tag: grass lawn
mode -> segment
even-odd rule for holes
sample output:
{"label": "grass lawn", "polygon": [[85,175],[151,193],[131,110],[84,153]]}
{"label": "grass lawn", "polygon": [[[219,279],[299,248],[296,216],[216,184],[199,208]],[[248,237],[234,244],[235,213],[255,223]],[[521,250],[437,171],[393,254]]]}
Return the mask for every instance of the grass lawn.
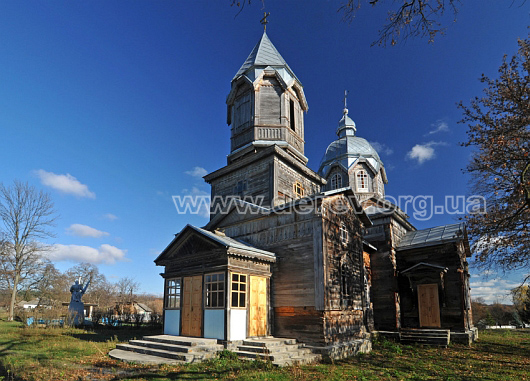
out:
{"label": "grass lawn", "polygon": [[182,379],[199,380],[205,379],[256,380],[506,380],[515,381],[530,380],[530,331],[482,331],[479,342],[470,347],[459,345],[453,345],[446,349],[406,346],[386,341],[374,343],[374,349],[371,353],[330,364],[276,368],[268,363],[259,361],[240,361],[229,356],[196,365],[174,366],[148,366],[123,363],[109,358],[107,354],[118,342],[145,335],[160,333],[141,328],[99,329],[95,332],[78,329],[44,328],[24,328],[20,323],[0,321],[0,380],[6,381],[27,380],[178,380]]}

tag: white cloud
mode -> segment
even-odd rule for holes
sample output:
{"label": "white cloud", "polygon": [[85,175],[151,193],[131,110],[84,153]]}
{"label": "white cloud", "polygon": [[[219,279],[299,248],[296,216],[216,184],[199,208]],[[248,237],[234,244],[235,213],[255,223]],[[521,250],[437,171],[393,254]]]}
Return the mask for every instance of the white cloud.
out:
{"label": "white cloud", "polygon": [[65,229],[71,234],[77,236],[86,237],[90,237],[99,238],[104,236],[108,236],[111,235],[107,232],[101,231],[86,225],[78,224],[72,224],[69,228]]}
{"label": "white cloud", "polygon": [[129,260],[125,256],[127,251],[107,244],[103,244],[99,248],[95,248],[87,246],[55,244],[47,254],[48,258],[53,261],[63,261],[86,262],[94,264],[113,264],[119,261],[125,261]]}
{"label": "white cloud", "polygon": [[449,127],[446,121],[439,120],[432,124],[431,125],[432,129],[424,136],[426,136],[442,132],[449,132]]}
{"label": "white cloud", "polygon": [[418,164],[422,164],[426,161],[433,159],[436,156],[434,146],[441,145],[448,145],[444,142],[436,142],[432,141],[427,143],[421,144],[417,144],[407,153],[406,158],[409,159],[418,160]]}
{"label": "white cloud", "polygon": [[491,279],[493,280],[470,282],[471,292],[472,299],[483,298],[487,304],[498,302],[505,304],[511,304],[512,302],[510,294],[510,290],[518,286],[519,283],[509,281],[505,279]]}
{"label": "white cloud", "polygon": [[201,167],[196,166],[192,170],[188,171],[185,171],[185,174],[195,177],[197,177],[201,178],[207,174],[208,173],[207,170]]}
{"label": "white cloud", "polygon": [[373,141],[375,142],[369,142],[373,147],[379,154],[383,153],[386,155],[390,155],[395,151],[386,145],[387,144],[376,142],[378,141]]}
{"label": "white cloud", "polygon": [[[209,197],[210,193],[202,190],[196,187],[192,187],[190,191],[190,189],[184,189],[183,188],[182,193],[187,196],[184,197],[189,197],[189,196],[202,198],[203,197]],[[210,206],[208,202],[208,204],[200,202],[198,202],[199,210],[197,214],[201,216],[202,217],[209,218],[210,216]],[[175,200],[173,195],[173,202],[175,202]]]}
{"label": "white cloud", "polygon": [[117,220],[119,218],[115,215],[110,213],[108,213],[103,216],[103,218],[104,218],[111,221]]}
{"label": "white cloud", "polygon": [[42,184],[50,187],[59,191],[67,194],[71,194],[75,195],[79,197],[85,197],[94,199],[96,196],[94,192],[90,191],[87,185],[81,183],[73,176],[69,174],[56,174],[52,172],[48,172],[42,169],[40,169],[34,172],[40,179]]}

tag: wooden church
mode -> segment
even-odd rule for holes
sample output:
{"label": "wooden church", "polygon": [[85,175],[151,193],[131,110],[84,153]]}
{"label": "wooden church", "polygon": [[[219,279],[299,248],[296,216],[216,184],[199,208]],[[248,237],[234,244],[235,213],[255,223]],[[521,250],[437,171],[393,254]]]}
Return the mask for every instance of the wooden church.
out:
{"label": "wooden church", "polygon": [[477,336],[472,326],[467,262],[470,252],[464,225],[450,225],[417,232],[400,209],[385,200],[384,186],[388,181],[383,163],[370,143],[356,135],[356,126],[345,108],[337,130],[338,139],[330,144],[316,173],[307,166],[308,159],[304,155],[304,113],[308,108],[302,84],[264,33],[232,80],[227,100],[227,122],[231,129],[231,151],[227,158],[227,165],[205,176],[205,180],[211,185],[211,219],[205,227],[186,226],[157,258],[155,264],[164,268],[164,335],[215,339],[229,349],[249,338],[282,338],[295,339],[313,351],[329,358],[339,358],[371,350],[371,337],[376,332],[399,337],[406,329],[441,331],[449,339],[470,342]]}

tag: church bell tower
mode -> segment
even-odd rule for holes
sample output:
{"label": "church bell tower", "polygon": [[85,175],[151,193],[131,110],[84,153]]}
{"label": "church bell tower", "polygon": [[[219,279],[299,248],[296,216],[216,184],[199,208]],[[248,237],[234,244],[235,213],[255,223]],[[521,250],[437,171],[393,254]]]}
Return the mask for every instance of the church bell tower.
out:
{"label": "church bell tower", "polygon": [[304,113],[308,108],[302,84],[264,32],[260,39],[231,81],[231,88],[227,98],[227,122],[230,127],[231,148],[227,160],[227,165],[203,177],[212,187],[211,218],[229,209],[230,199],[236,198],[268,208],[277,206],[319,192],[325,182],[323,178],[306,166],[308,160],[304,155]]}
{"label": "church bell tower", "polygon": [[301,83],[267,36],[265,31],[262,36],[231,82],[231,90],[227,98],[227,122],[231,127],[231,152],[228,158],[228,163],[238,160],[250,152],[274,145],[281,147],[295,159],[304,164],[308,161],[304,154],[304,112],[308,110],[308,106]]}

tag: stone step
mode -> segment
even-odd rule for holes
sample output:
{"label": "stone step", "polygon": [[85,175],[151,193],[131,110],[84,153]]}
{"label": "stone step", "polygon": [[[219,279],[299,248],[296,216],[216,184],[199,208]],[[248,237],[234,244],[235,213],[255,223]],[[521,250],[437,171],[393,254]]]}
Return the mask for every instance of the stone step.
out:
{"label": "stone step", "polygon": [[412,338],[402,337],[400,341],[403,343],[411,343],[425,345],[438,346],[442,346],[446,347],[449,343],[449,339],[448,338],[444,338],[422,337],[424,338],[414,337]]}
{"label": "stone step", "polygon": [[137,346],[147,347],[157,349],[159,349],[176,352],[191,353],[199,352],[204,351],[204,347],[200,346],[189,346],[170,344],[163,342],[154,341],[146,340],[129,340],[129,344]]}
{"label": "stone step", "polygon": [[403,338],[408,338],[412,339],[416,338],[420,339],[424,338],[437,339],[449,340],[449,336],[442,336],[426,335],[410,334],[406,334],[402,333],[400,337],[403,341]]}
{"label": "stone step", "polygon": [[114,359],[128,362],[132,362],[140,364],[167,364],[174,365],[187,363],[185,361],[172,359],[156,356],[134,352],[126,350],[114,349],[109,352],[109,356]]}
{"label": "stone step", "polygon": [[311,354],[311,355],[300,357],[292,357],[288,359],[277,361],[279,362],[273,362],[274,365],[281,366],[287,366],[296,364],[303,365],[312,364],[317,362],[321,360],[321,356],[317,354]]}
{"label": "stone step", "polygon": [[142,340],[151,341],[184,346],[200,346],[221,345],[217,343],[217,339],[194,338],[188,337],[175,336],[167,335],[156,335],[152,336],[144,336]]}
{"label": "stone step", "polygon": [[117,344],[115,349],[118,349],[137,353],[166,358],[188,362],[193,362],[196,356],[194,354],[182,353],[177,352],[158,349],[139,346],[128,344]]}
{"label": "stone step", "polygon": [[264,338],[262,339],[251,339],[243,340],[243,345],[254,346],[266,347],[270,347],[288,345],[292,345],[297,344],[297,343],[296,339],[280,338]]}
{"label": "stone step", "polygon": [[241,351],[245,351],[262,353],[267,354],[284,352],[302,348],[301,347],[299,343],[294,345],[274,346],[270,347],[245,345],[240,345],[236,348]]}
{"label": "stone step", "polygon": [[423,334],[442,335],[448,335],[450,334],[450,330],[429,329],[401,329],[400,331],[403,335],[403,333],[410,334]]}
{"label": "stone step", "polygon": [[265,360],[265,361],[269,360],[273,362],[290,358],[291,354],[288,352],[283,352],[272,354],[260,353],[256,352],[244,351],[238,351],[236,352],[238,356],[238,357],[243,358],[258,359]]}

